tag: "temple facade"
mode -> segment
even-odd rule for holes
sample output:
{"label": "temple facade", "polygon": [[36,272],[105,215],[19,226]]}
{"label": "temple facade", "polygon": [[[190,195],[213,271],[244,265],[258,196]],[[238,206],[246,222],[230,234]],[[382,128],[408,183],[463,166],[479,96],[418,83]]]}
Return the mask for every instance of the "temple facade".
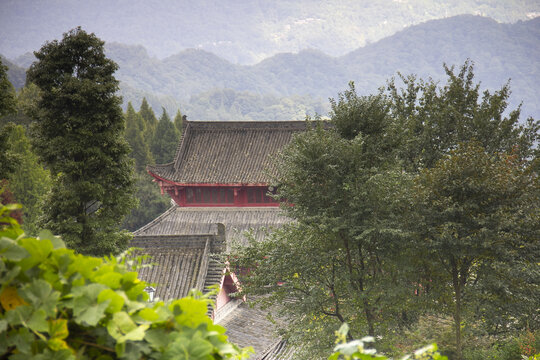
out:
{"label": "temple facade", "polygon": [[269,196],[276,190],[271,187],[272,179],[276,176],[275,159],[280,150],[290,142],[294,134],[306,130],[306,123],[302,121],[268,122],[207,122],[185,121],[182,136],[173,161],[167,164],[147,166],[148,172],[159,186],[163,194],[168,193],[174,202],[170,209],[148,224],[136,231],[132,245],[141,248],[144,253],[150,255],[155,266],[142,269],[139,275],[144,280],[156,284],[156,296],[164,300],[186,296],[191,288],[195,288],[204,292],[212,286],[218,285],[220,290],[216,298],[216,306],[211,315],[217,323],[223,324],[231,341],[243,346],[252,345],[256,351],[255,359],[288,358],[290,351],[273,331],[273,326],[262,311],[247,306],[242,300],[228,296],[236,291],[239,284],[233,273],[227,270],[220,254],[229,249],[232,243],[245,244],[247,231],[259,241],[263,241],[266,232],[291,221],[280,213],[278,201]]}

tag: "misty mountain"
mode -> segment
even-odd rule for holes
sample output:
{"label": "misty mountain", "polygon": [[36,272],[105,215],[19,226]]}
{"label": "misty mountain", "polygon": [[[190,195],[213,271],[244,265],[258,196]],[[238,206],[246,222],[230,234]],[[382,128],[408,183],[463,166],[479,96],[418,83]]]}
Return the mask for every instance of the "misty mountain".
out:
{"label": "misty mountain", "polygon": [[117,77],[126,85],[160,96],[172,96],[182,108],[189,108],[190,98],[198,94],[218,89],[231,89],[238,92],[249,92],[259,96],[268,95],[286,97],[298,95],[321,99],[324,104],[328,97],[335,97],[339,91],[346,89],[349,81],[355,81],[357,91],[361,94],[373,93],[398,71],[404,74],[415,74],[424,78],[445,79],[443,64],[460,66],[468,58],[474,60],[477,78],[488,89],[495,90],[510,79],[513,92],[511,103],[514,108],[524,100],[524,115],[540,116],[540,105],[537,101],[540,83],[540,18],[513,24],[501,24],[484,17],[464,15],[446,19],[431,21],[405,29],[394,35],[340,57],[332,57],[316,50],[305,50],[295,54],[278,54],[252,66],[236,65],[203,50],[186,50],[161,61],[151,57],[140,47],[109,44],[107,53],[121,65]]}
{"label": "misty mountain", "polygon": [[145,95],[158,114],[162,105],[173,115],[178,107],[192,119],[245,119],[274,118],[278,114],[286,119],[303,119],[302,108],[311,114],[317,112],[325,114],[328,109],[328,98],[337,96],[338,92],[345,90],[349,81],[355,81],[357,92],[366,95],[374,92],[399,71],[406,75],[414,73],[423,78],[445,79],[443,64],[461,66],[468,57],[474,61],[476,78],[482,82],[482,88],[497,90],[510,79],[513,93],[510,100],[513,109],[523,100],[523,115],[540,118],[540,105],[537,100],[540,85],[540,18],[513,24],[501,24],[491,19],[478,16],[463,15],[441,20],[435,20],[407,28],[391,36],[339,57],[333,57],[312,49],[291,53],[278,54],[251,66],[234,64],[207,51],[191,49],[185,50],[161,60],[149,55],[145,47],[111,43],[106,44],[107,54],[119,64],[120,68],[116,75],[121,82],[121,93],[126,101],[132,101],[136,108]]}
{"label": "misty mountain", "polygon": [[183,0],[115,0],[70,1],[60,0],[1,0],[0,8],[0,53],[10,58],[38,49],[48,40],[61,38],[63,32],[78,26],[108,42],[116,42],[134,45],[143,45],[153,55],[161,59],[189,48],[199,48],[215,54],[233,63],[253,64],[278,53],[300,51],[306,48],[312,48],[334,56],[341,56],[357,48],[389,36],[406,27],[427,21],[463,14],[481,15],[492,18],[499,22],[510,23],[540,15],[540,3],[536,0],[507,0],[503,1],[481,0],[439,0],[435,1],[415,0],[329,0],[325,1],[303,0],[284,0],[264,1],[242,0],[228,1],[206,0],[191,1]]}

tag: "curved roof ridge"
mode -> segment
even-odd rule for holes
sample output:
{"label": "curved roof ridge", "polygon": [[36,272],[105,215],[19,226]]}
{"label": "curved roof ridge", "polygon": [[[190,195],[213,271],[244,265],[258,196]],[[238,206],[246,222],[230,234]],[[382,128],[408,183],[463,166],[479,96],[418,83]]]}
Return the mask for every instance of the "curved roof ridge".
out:
{"label": "curved roof ridge", "polygon": [[308,122],[304,121],[192,121],[186,122],[186,127],[172,163],[147,167],[154,177],[181,184],[252,184],[269,183],[276,170],[271,157],[281,151],[291,140],[294,134],[304,131],[309,127]]}
{"label": "curved roof ridge", "polygon": [[156,218],[150,222],[138,229],[133,232],[133,235],[137,235],[158,224],[163,220],[161,219],[168,217],[170,213],[174,211],[174,210],[179,207],[176,205],[172,205],[172,206]]}

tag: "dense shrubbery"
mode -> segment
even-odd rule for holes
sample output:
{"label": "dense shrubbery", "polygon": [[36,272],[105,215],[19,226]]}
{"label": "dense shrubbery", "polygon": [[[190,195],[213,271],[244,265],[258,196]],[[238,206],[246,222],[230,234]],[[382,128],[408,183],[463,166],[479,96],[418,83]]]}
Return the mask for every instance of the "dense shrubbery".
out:
{"label": "dense shrubbery", "polygon": [[99,258],[80,255],[71,250],[66,249],[61,239],[43,231],[38,238],[27,237],[15,220],[9,217],[9,212],[19,207],[14,205],[2,206],[0,210],[0,358],[23,359],[208,359],[245,358],[248,350],[242,350],[227,341],[224,327],[213,324],[207,313],[209,302],[208,298],[195,293],[191,296],[166,303],[160,302],[148,303],[148,296],[144,290],[147,284],[137,279],[137,274],[133,268],[133,261],[111,257]]}

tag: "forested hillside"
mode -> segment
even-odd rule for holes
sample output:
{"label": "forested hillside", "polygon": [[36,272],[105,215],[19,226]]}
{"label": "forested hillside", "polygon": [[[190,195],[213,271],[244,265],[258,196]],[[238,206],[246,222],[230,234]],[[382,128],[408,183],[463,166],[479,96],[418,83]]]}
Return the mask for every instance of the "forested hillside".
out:
{"label": "forested hillside", "polygon": [[[255,103],[263,101],[265,95],[270,94],[278,98],[299,95],[309,95],[317,105],[302,104],[311,109],[321,109],[327,98],[335,96],[351,80],[355,81],[357,91],[362,94],[372,93],[398,71],[406,74],[415,73],[422,77],[442,78],[444,74],[443,63],[461,65],[468,57],[475,62],[478,79],[488,88],[495,88],[510,79],[513,93],[510,103],[513,108],[524,101],[524,114],[539,117],[540,109],[536,95],[540,90],[540,18],[513,24],[500,24],[491,19],[477,16],[460,16],[447,19],[430,21],[420,25],[410,27],[392,36],[358,49],[342,57],[332,57],[316,50],[305,50],[295,54],[287,53],[275,55],[253,66],[235,65],[203,50],[187,50],[160,61],[149,56],[143,48],[109,44],[109,55],[121,65],[117,76],[125,85],[164,97],[168,95],[173,97],[189,116],[193,112],[197,119],[229,118],[210,99],[201,109],[201,93],[212,91],[216,95],[218,89],[231,89],[237,92],[249,92],[253,99],[246,104],[233,102],[224,108],[235,114],[240,106],[242,118],[251,113],[260,113]],[[287,100],[272,102],[273,109],[291,115],[279,105]],[[125,91],[124,96],[135,103],[141,102]],[[262,113],[272,119],[271,109]]]}
{"label": "forested hillside", "polygon": [[[107,44],[107,54],[119,64],[118,78],[121,82],[121,92],[125,103],[139,104],[145,95],[152,108],[159,109],[162,105],[172,114],[179,108],[192,119],[206,120],[257,119],[302,119],[306,113],[327,113],[327,98],[333,97],[352,80],[359,94],[372,93],[398,72],[439,79],[444,76],[443,63],[460,66],[468,58],[474,61],[477,77],[487,89],[495,89],[510,79],[513,92],[509,107],[514,108],[523,100],[523,115],[540,117],[540,107],[536,95],[540,90],[540,18],[513,24],[501,24],[491,19],[478,16],[464,15],[440,20],[436,20],[409,27],[392,36],[360,48],[343,56],[333,57],[316,50],[304,50],[297,53],[278,54],[251,66],[237,65],[204,50],[189,49],[161,60],[149,55],[145,48],[114,43]],[[18,65],[26,65],[28,60],[25,56]]]}

